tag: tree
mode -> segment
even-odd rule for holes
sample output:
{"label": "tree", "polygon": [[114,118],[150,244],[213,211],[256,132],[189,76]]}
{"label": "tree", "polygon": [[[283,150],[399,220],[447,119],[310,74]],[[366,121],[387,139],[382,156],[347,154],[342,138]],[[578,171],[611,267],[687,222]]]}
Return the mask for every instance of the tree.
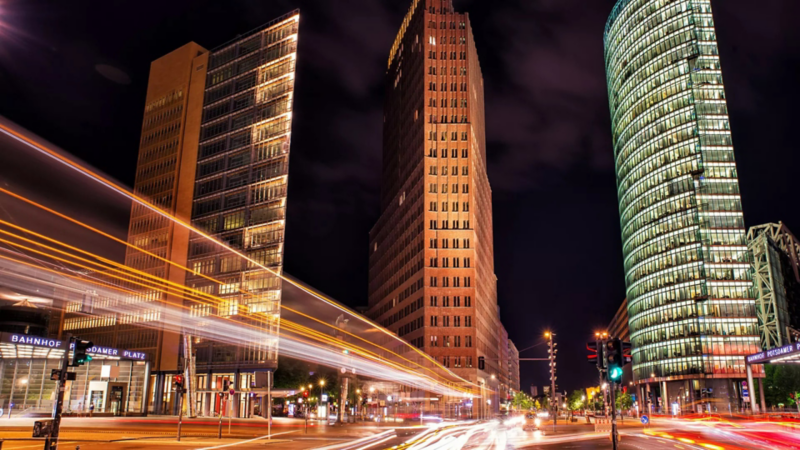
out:
{"label": "tree", "polygon": [[[765,397],[766,403],[770,406],[777,406],[786,402],[787,398],[791,398],[790,395],[800,391],[800,367],[789,365],[773,365],[767,364],[765,367],[765,377],[763,381],[764,385]],[[756,394],[758,390],[754,386],[749,388]],[[752,395],[755,401],[759,401],[756,395]]]}
{"label": "tree", "polygon": [[625,392],[618,392],[616,397],[616,401],[615,401],[617,409],[623,411],[629,410],[633,405],[633,401],[632,397],[629,393]]}
{"label": "tree", "polygon": [[574,390],[570,395],[568,399],[568,408],[572,411],[583,409],[585,404],[585,394],[583,390]]}
{"label": "tree", "polygon": [[517,392],[512,399],[512,405],[519,410],[528,410],[532,409],[534,405],[532,401],[525,393],[521,392]]}

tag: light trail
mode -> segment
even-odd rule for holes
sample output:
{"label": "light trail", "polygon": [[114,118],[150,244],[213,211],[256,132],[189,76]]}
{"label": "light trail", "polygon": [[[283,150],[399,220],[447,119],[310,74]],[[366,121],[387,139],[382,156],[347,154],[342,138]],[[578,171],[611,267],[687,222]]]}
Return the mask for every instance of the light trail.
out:
{"label": "light trail", "polygon": [[365,318],[308,287],[285,276],[256,261],[235,249],[217,240],[213,237],[163,210],[99,174],[82,166],[16,131],[12,130],[5,123],[0,123],[0,131],[13,139],[82,175],[139,204],[174,223],[195,233],[253,264],[253,265],[274,275],[302,290],[323,302],[358,320],[363,322],[389,337],[405,345],[419,356],[428,360],[440,370],[446,371],[449,376],[458,379],[460,383],[478,389],[478,385],[457,375],[448,369],[443,367],[434,359],[414,346],[412,346],[394,334]]}
{"label": "light trail", "polygon": [[[227,300],[157,277],[145,272],[131,268],[62,242],[5,221],[0,221],[4,225],[30,235],[64,247],[96,259],[101,262],[92,261],[86,258],[79,257],[64,251],[3,230],[0,232],[19,240],[65,255],[96,267],[92,267],[69,260],[58,256],[5,240],[8,244],[66,263],[74,265],[82,269],[114,278],[124,282],[195,302],[214,302],[218,305],[225,305]],[[286,309],[323,325],[340,331],[365,343],[374,344],[373,342],[293,309],[285,305]],[[350,350],[360,354],[393,366],[398,370],[409,371],[406,367],[381,358],[373,352],[365,353],[361,347],[349,346]],[[438,376],[433,370],[408,359],[395,352],[382,347],[381,351],[386,351],[412,365]],[[63,216],[58,212],[40,205],[21,196],[11,193],[15,198],[25,201],[51,213]],[[316,339],[323,337],[329,343],[343,347],[340,340],[333,340],[328,336],[317,333]],[[310,329],[305,330],[295,328],[294,331],[309,337],[314,337],[309,333]],[[73,219],[72,222],[88,228],[93,228]],[[173,264],[188,272],[188,268],[177,264]],[[110,270],[114,273],[103,270],[98,271],[97,267]],[[221,283],[221,281],[206,277],[216,282]],[[285,319],[281,319],[281,324],[286,324]],[[110,235],[97,231],[107,237]],[[0,188],[5,193],[11,192]],[[258,320],[263,322],[259,316]],[[187,295],[187,291],[192,295]],[[139,247],[128,245],[135,248]]]}
{"label": "light trail", "polygon": [[[224,343],[236,345],[262,345],[270,339],[280,339],[283,354],[300,359],[316,361],[325,365],[340,367],[343,363],[340,347],[333,349],[283,334],[277,336],[268,334],[261,328],[248,326],[244,323],[219,317],[206,316],[202,317],[192,316],[185,306],[158,303],[143,305],[126,301],[130,294],[129,290],[123,293],[127,295],[123,298],[120,293],[99,285],[58,275],[56,270],[37,267],[32,264],[24,265],[17,261],[4,257],[0,257],[0,275],[8,287],[22,291],[30,291],[43,284],[56,285],[58,289],[81,297],[88,289],[99,289],[102,297],[116,300],[111,308],[106,309],[100,308],[94,312],[95,316],[104,312],[118,314],[124,320],[126,313],[133,317],[144,311],[156,313],[160,319],[155,324],[177,333],[187,328],[198,328],[198,336]],[[361,374],[379,379],[388,380],[447,395],[459,395],[460,393],[439,381],[426,376],[422,376],[391,361],[374,356],[372,360],[352,357],[345,364],[355,369]]]}

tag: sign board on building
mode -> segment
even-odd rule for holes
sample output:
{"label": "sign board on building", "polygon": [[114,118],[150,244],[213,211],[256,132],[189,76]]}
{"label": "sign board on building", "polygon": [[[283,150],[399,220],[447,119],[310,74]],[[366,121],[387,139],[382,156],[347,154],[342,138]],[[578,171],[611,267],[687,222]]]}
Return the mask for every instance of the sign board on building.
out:
{"label": "sign board on building", "polygon": [[784,356],[788,356],[796,353],[800,353],[800,342],[794,343],[760,352],[746,357],[747,364],[755,364],[762,363],[776,357]]}
{"label": "sign board on building", "polygon": [[748,402],[749,402],[749,393],[747,381],[742,381],[742,391],[743,401]]}
{"label": "sign board on building", "polygon": [[[28,345],[41,348],[62,349],[66,348],[65,341],[21,334],[9,333],[2,333],[0,336],[0,341],[21,345]],[[145,361],[146,357],[145,353],[128,350],[97,346],[93,346],[87,350],[87,353],[98,355]]]}

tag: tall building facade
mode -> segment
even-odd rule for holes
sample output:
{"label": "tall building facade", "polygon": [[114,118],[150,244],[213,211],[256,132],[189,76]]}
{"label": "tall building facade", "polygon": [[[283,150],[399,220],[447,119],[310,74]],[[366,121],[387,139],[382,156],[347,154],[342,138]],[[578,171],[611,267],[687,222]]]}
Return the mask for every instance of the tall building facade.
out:
{"label": "tall building facade", "polygon": [[[134,187],[134,193],[162,209],[188,222],[191,216],[194,170],[187,170],[196,158],[197,142],[202,108],[203,86],[206,74],[203,65],[207,50],[194,43],[188,43],[151,63],[144,112]],[[159,320],[158,313],[150,307],[161,302],[181,302],[161,291],[141,289],[131,301],[142,305],[139,314],[118,315],[105,312],[99,318],[94,312],[94,300],[89,292],[83,302],[67,303],[63,329],[103,346],[127,348],[145,353],[154,371],[178,371],[179,365],[180,335],[151,325]],[[166,259],[182,265],[187,262],[188,231],[157,213],[139,204],[133,203],[129,226],[128,243],[142,250],[126,247],[125,265],[146,274],[183,284],[185,274],[184,270],[168,264]]]}
{"label": "tall building facade", "polygon": [[662,406],[676,402],[687,405],[710,396],[736,407],[742,403],[741,383],[745,376],[744,356],[759,349],[759,336],[743,215],[713,16],[709,0],[618,0],[607,22],[604,39],[606,70],[612,126],[626,281],[634,379],[641,384],[660,383]]}
{"label": "tall building facade", "polygon": [[[222,299],[222,303],[214,305],[187,300],[184,296],[143,289],[133,297],[142,305],[141,314],[91,316],[91,300],[72,303],[64,321],[64,329],[103,346],[122,347],[146,353],[153,370],[147,394],[147,412],[158,414],[177,414],[178,403],[171,387],[174,376],[185,371],[184,342],[179,332],[158,329],[158,310],[150,307],[165,302],[185,306],[195,318],[213,315],[236,319],[239,314],[258,315],[258,326],[277,334],[279,322],[283,244],[299,11],[293,11],[210,51],[192,42],[153,62],[149,80],[134,190],[139,196],[242,253],[254,262],[242,258],[141,205],[133,204],[128,241],[142,250],[128,248],[126,266]],[[196,378],[194,405],[199,415],[214,415],[222,406],[218,392],[225,380],[235,387],[233,415],[249,416],[257,404],[262,407],[262,392],[249,392],[256,373],[277,368],[277,339],[269,339],[247,348],[194,339]]]}
{"label": "tall building facade", "polygon": [[520,369],[519,352],[513,341],[509,340],[508,343],[508,352],[509,356],[508,361],[508,376],[510,389],[516,392],[520,392]]}
{"label": "tall building facade", "polygon": [[[494,272],[491,192],[486,170],[486,148],[484,126],[483,81],[468,14],[454,12],[452,0],[414,0],[391,49],[385,80],[381,214],[369,237],[369,316],[433,357],[464,379],[493,390],[499,389],[498,377],[508,372],[500,358],[500,324],[497,312],[496,283]],[[478,359],[485,357],[485,370],[478,369]],[[451,407],[464,408],[455,398]]]}
{"label": "tall building facade", "polygon": [[[189,245],[189,267],[194,271],[186,279],[187,286],[223,299],[219,305],[192,303],[186,305],[195,317],[214,315],[245,321],[277,336],[279,326],[283,257],[287,189],[299,12],[294,11],[235,39],[209,52],[204,90],[203,114],[197,154],[192,225],[246,255],[247,260],[193,232]],[[245,347],[195,340],[198,401],[198,412],[211,416],[219,403],[217,391],[226,379],[239,391],[249,388],[255,382],[255,372],[276,369],[277,363],[278,339],[270,338]],[[247,416],[261,397],[253,395],[233,395],[238,415]],[[212,277],[222,283],[212,282],[206,277]],[[238,318],[245,312],[249,318]]]}

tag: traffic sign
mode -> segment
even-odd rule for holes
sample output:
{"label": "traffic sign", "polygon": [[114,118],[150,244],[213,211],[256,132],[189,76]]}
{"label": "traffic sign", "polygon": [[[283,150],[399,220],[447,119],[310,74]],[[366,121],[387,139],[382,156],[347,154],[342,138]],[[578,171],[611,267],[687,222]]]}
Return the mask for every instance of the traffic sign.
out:
{"label": "traffic sign", "polygon": [[647,415],[642,415],[641,418],[641,423],[645,425],[649,424],[649,419]]}
{"label": "traffic sign", "polygon": [[234,395],[235,394],[235,390],[234,389],[230,389],[229,392],[230,395]]}

